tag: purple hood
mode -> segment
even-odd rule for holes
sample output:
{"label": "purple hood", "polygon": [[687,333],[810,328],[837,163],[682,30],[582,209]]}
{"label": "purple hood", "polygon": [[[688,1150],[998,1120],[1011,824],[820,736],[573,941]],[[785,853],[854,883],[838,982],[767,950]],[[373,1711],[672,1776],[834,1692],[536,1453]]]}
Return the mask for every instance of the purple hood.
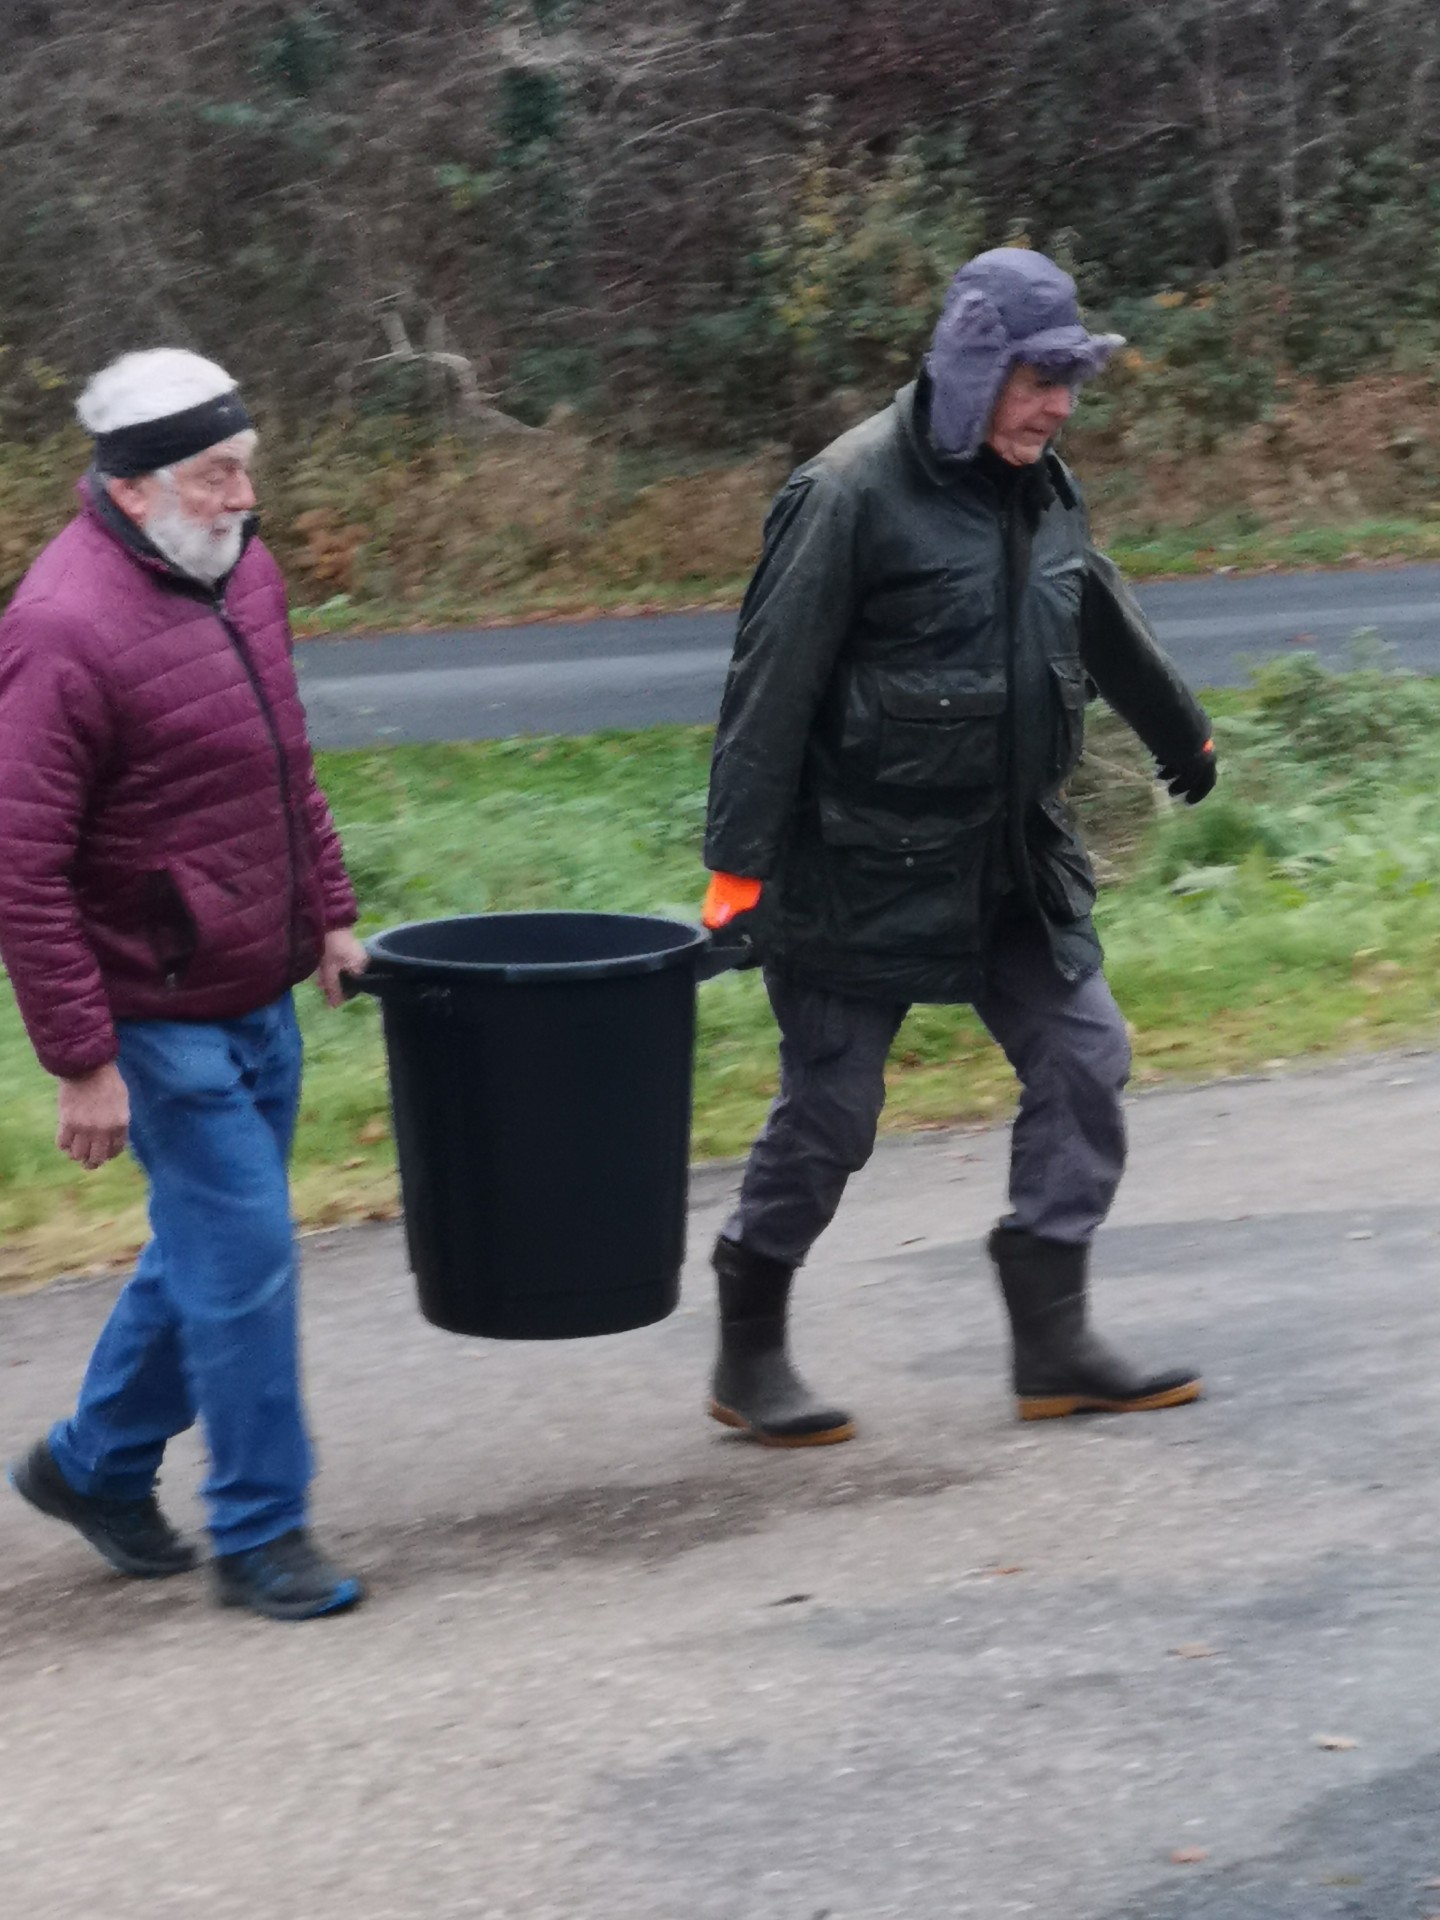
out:
{"label": "purple hood", "polygon": [[950,286],[925,364],[932,384],[930,426],[937,448],[947,456],[967,459],[979,452],[998,396],[1013,367],[1024,362],[1082,383],[1100,373],[1124,341],[1122,336],[1092,334],[1081,324],[1074,280],[1046,256],[1028,249],[999,248],[977,256],[958,271]]}

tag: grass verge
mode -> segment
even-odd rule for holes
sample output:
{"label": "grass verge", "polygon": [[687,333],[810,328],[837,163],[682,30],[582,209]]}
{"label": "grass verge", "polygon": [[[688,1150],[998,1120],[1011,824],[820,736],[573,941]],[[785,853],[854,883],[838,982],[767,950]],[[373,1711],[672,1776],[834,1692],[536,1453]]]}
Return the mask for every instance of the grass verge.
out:
{"label": "grass verge", "polygon": [[[1144,751],[1107,714],[1097,712],[1075,798],[1107,886],[1099,916],[1112,984],[1134,1030],[1138,1085],[1230,1074],[1331,1051],[1389,1046],[1435,1036],[1434,980],[1440,959],[1440,684],[1370,670],[1337,677],[1300,654],[1263,668],[1253,689],[1214,700],[1225,775],[1220,791],[1199,810],[1160,804]],[[703,728],[330,755],[321,764],[371,928],[445,913],[558,906],[696,915],[709,736]],[[33,1062],[8,987],[0,990],[0,1285],[124,1260],[144,1233],[139,1181],[128,1161],[82,1176],[53,1150],[53,1086]],[[299,992],[310,1057],[296,1163],[296,1210],[309,1226],[392,1214],[396,1200],[381,1040],[370,1001],[330,1014],[308,986]],[[740,1153],[754,1132],[774,1086],[774,1033],[757,976],[722,977],[702,990],[694,1147],[698,1157]],[[991,1120],[1007,1112],[1015,1091],[1007,1067],[965,1009],[922,1008],[908,1019],[892,1058],[887,1126],[897,1128]]]}

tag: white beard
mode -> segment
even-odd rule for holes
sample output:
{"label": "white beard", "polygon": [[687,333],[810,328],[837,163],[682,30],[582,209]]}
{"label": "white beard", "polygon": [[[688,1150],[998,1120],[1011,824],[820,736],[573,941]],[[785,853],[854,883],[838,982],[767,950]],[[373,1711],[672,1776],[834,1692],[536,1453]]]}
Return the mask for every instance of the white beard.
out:
{"label": "white beard", "polygon": [[208,522],[198,522],[183,512],[177,499],[170,497],[151,512],[144,525],[144,532],[156,549],[180,571],[206,586],[213,585],[229,573],[238,562],[243,546],[245,514],[225,513]]}

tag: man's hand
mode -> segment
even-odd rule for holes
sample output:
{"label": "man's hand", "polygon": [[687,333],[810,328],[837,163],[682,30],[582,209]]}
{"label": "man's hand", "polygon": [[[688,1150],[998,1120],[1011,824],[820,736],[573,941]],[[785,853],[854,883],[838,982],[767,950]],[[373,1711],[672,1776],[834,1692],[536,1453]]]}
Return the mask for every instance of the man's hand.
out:
{"label": "man's hand", "polygon": [[1183,798],[1188,805],[1198,804],[1214,789],[1217,779],[1216,755],[1213,740],[1208,740],[1198,753],[1184,761],[1157,767],[1157,777],[1166,784],[1171,797]]}
{"label": "man's hand", "polygon": [[128,1091],[116,1065],[111,1063],[82,1076],[62,1080],[59,1085],[57,1147],[79,1165],[93,1171],[123,1152],[127,1139],[129,1120]]}
{"label": "man's hand", "polygon": [[334,929],[326,935],[318,972],[318,982],[328,1004],[332,1007],[340,1007],[345,999],[340,976],[346,974],[359,975],[367,970],[370,955],[351,929]]}

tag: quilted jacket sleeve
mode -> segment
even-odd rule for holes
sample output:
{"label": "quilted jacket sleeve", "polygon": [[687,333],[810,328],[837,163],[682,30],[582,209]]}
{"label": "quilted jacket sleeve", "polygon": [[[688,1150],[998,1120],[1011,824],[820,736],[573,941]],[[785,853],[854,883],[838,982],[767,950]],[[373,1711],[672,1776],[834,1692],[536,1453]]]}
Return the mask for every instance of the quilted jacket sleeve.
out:
{"label": "quilted jacket sleeve", "polygon": [[109,749],[110,720],[102,690],[67,624],[40,607],[13,608],[0,625],[0,948],[28,1033],[42,1066],[58,1077],[75,1077],[116,1058],[116,1036],[98,966],[83,931],[72,884],[80,828],[94,783]]}
{"label": "quilted jacket sleeve", "polygon": [[324,926],[326,932],[353,926],[358,917],[358,907],[353,887],[345,867],[341,842],[327,801],[319,785],[312,765],[309,770],[308,811],[317,849],[324,908]]}
{"label": "quilted jacket sleeve", "polygon": [[[303,766],[299,771],[304,784],[304,804],[315,853],[322,897],[325,932],[353,926],[358,916],[356,896],[345,867],[341,842],[325,797],[319,785],[307,739]],[[293,665],[294,643],[289,623],[286,591],[281,570],[269,551],[256,543],[265,565],[264,587],[270,597],[269,618],[283,631],[288,659],[286,669],[287,691],[298,701]]]}

